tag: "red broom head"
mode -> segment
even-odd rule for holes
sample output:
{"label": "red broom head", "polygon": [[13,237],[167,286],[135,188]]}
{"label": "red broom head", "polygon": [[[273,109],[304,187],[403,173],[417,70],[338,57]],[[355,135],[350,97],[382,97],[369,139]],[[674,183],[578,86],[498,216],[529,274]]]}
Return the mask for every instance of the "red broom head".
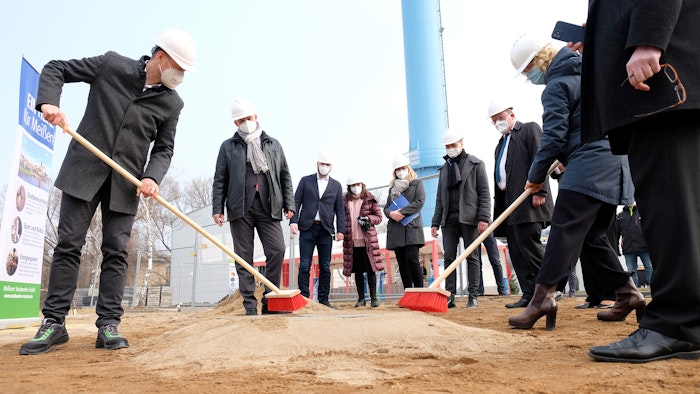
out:
{"label": "red broom head", "polygon": [[432,312],[447,313],[448,309],[447,304],[447,297],[450,293],[442,289],[432,288],[409,288],[398,302],[399,306],[413,310],[428,312]]}
{"label": "red broom head", "polygon": [[268,311],[287,312],[295,311],[307,305],[308,301],[301,295],[299,290],[282,290],[278,293],[271,292],[264,295],[268,302]]}

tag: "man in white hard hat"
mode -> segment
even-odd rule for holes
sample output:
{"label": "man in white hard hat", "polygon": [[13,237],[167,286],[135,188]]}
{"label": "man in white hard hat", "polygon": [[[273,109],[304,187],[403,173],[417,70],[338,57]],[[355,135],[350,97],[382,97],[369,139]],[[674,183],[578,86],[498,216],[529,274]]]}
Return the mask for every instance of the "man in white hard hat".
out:
{"label": "man in white hard hat", "polygon": [[21,347],[20,354],[36,354],[48,352],[53,346],[69,341],[64,321],[76,289],[82,248],[89,225],[97,207],[101,205],[103,234],[101,271],[96,309],[98,334],[95,347],[111,350],[128,347],[128,342],[117,330],[123,314],[122,302],[127,268],[127,246],[140,197],[154,197],[158,195],[158,186],[168,170],[173,152],[176,129],[183,101],[174,89],[182,79],[185,71],[194,71],[196,48],[193,38],[182,30],[170,29],[155,38],[156,47],[151,55],[133,60],[111,51],[102,55],[74,60],[52,60],[43,67],[39,82],[36,109],[43,112],[44,118],[53,125],[68,126],[66,115],[59,107],[63,84],[67,82],[85,82],[91,85],[88,103],[77,132],[141,181],[141,187],[137,188],[76,141],[71,142],[55,183],[62,193],[57,245],[54,250],[46,301],[42,310],[44,319],[35,337]]}
{"label": "man in white hard hat", "polygon": [[[501,137],[495,150],[494,195],[494,217],[498,217],[505,209],[523,193],[523,188],[527,180],[528,172],[540,144],[542,130],[536,122],[523,123],[517,120],[512,106],[492,100],[488,108],[488,115]],[[522,291],[522,296],[517,302],[506,304],[507,308],[526,307],[531,299],[534,291],[536,277],[539,271],[545,247],[540,243],[541,231],[551,219],[553,208],[553,202],[550,191],[549,181],[545,180],[543,187],[539,192],[533,194],[510,214],[505,225],[497,229],[496,236],[507,236],[510,257]]]}
{"label": "man in white hard hat", "polygon": [[309,276],[314,248],[318,251],[318,262],[320,270],[318,281],[318,302],[331,308],[335,308],[329,301],[331,274],[330,267],[333,238],[341,242],[344,238],[345,214],[343,203],[343,189],[341,183],[329,176],[334,162],[332,154],[325,149],[318,154],[315,173],[304,177],[300,180],[295,193],[295,204],[298,212],[290,219],[290,230],[293,235],[300,232],[299,243],[300,263],[298,277],[298,283],[302,296],[310,297]]}
{"label": "man in white hard hat", "polygon": [[[491,197],[484,162],[474,156],[466,153],[463,148],[463,136],[453,130],[448,130],[443,136],[442,141],[446,149],[445,164],[440,168],[434,215],[432,219],[431,233],[434,238],[438,238],[438,230],[442,228],[445,267],[449,266],[456,258],[457,246],[461,237],[465,245],[471,244],[488,226],[491,219]],[[467,257],[468,273],[468,289],[469,295],[467,308],[476,308],[479,288],[480,272],[479,254],[476,249]],[[455,306],[454,300],[456,292],[456,274],[454,270],[445,280],[445,290],[452,292],[447,301],[449,309]]]}
{"label": "man in white hard hat", "polygon": [[[212,200],[213,221],[220,227],[228,219],[234,244],[234,252],[248,263],[253,265],[254,237],[256,228],[265,253],[266,259],[265,277],[279,287],[285,248],[284,238],[280,221],[293,217],[295,208],[292,179],[284,153],[279,141],[271,137],[261,128],[256,109],[249,100],[237,99],[232,106],[232,118],[237,130],[233,136],[222,143],[218,154],[213,183]],[[255,296],[255,277],[240,265],[236,265],[237,273],[239,277],[239,288],[247,315],[257,315],[257,300]],[[261,314],[275,313],[268,310],[267,299],[263,296]],[[266,292],[272,291],[266,287]]]}

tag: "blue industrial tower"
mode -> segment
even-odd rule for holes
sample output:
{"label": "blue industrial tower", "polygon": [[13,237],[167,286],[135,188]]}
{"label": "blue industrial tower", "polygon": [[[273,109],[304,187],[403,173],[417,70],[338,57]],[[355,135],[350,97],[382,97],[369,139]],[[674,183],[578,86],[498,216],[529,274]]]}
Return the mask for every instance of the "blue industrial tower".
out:
{"label": "blue industrial tower", "polygon": [[[439,0],[402,0],[402,13],[407,99],[409,134],[409,149],[408,153],[412,168],[416,171],[419,177],[435,176],[437,171],[444,162],[445,149],[441,142],[443,133],[447,130],[448,120],[441,24]],[[437,177],[424,181],[426,200],[422,213],[424,226],[429,226],[434,212],[437,187]]]}

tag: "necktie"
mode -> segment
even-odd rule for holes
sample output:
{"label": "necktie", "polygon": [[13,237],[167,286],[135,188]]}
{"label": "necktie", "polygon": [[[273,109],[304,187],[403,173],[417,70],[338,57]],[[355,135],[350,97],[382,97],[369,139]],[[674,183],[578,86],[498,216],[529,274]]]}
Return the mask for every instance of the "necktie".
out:
{"label": "necktie", "polygon": [[505,149],[508,140],[509,134],[505,134],[499,153],[497,158],[495,172],[495,178],[496,184],[500,183],[501,179],[500,174],[501,159],[502,159]]}

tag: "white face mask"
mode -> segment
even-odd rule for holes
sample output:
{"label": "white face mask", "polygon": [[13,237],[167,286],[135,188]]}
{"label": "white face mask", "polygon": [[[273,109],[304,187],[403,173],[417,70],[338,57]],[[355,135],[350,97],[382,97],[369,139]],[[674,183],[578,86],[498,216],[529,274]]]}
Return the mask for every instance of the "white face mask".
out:
{"label": "white face mask", "polygon": [[505,134],[510,130],[510,126],[507,120],[499,119],[501,120],[495,121],[494,125],[500,134]]}
{"label": "white face mask", "polygon": [[461,154],[462,150],[461,148],[449,148],[445,150],[447,154],[450,158],[455,158]]}
{"label": "white face mask", "polygon": [[362,191],[362,186],[360,185],[354,185],[356,186],[351,186],[351,191],[353,195],[360,195]]}
{"label": "white face mask", "polygon": [[249,134],[253,132],[257,129],[257,121],[247,120],[242,123],[238,125],[239,129],[242,133]]}
{"label": "white face mask", "polygon": [[402,180],[406,178],[408,174],[408,170],[406,169],[403,169],[395,171],[395,174],[397,178]]}
{"label": "white face mask", "polygon": [[159,63],[158,66],[161,72],[161,83],[165,86],[171,89],[174,89],[182,83],[184,78],[184,72],[173,68],[168,68],[163,71]]}
{"label": "white face mask", "polygon": [[318,171],[321,176],[325,176],[329,174],[331,170],[331,167],[327,165],[319,165],[318,167]]}

